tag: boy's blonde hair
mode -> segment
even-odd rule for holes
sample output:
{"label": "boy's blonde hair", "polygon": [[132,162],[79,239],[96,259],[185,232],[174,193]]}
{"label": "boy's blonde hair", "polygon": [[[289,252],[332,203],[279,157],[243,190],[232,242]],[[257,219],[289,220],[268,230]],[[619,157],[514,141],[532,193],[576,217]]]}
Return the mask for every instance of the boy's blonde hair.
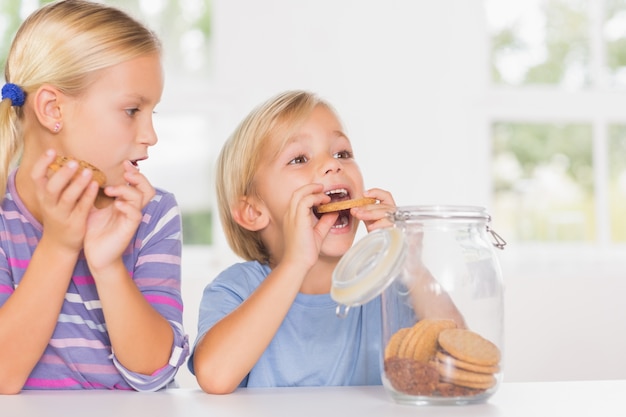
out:
{"label": "boy's blonde hair", "polygon": [[[216,187],[220,219],[229,245],[236,254],[246,260],[254,260],[268,264],[270,255],[258,232],[248,230],[240,226],[234,219],[231,211],[243,197],[254,195],[254,177],[258,169],[261,157],[268,157],[267,143],[276,137],[282,145],[295,134],[298,128],[308,117],[316,106],[322,105],[336,114],[332,107],[313,93],[298,90],[284,92],[266,101],[252,111],[238,126],[225,143],[217,160]],[[278,154],[280,147],[268,154],[270,158]]]}
{"label": "boy's blonde hair", "polygon": [[[161,43],[153,32],[121,10],[94,2],[78,0],[62,0],[43,6],[28,17],[18,29],[8,54],[4,74],[6,82],[15,84],[23,90],[28,101],[28,94],[33,93],[44,84],[49,84],[69,95],[77,96],[88,87],[94,72],[146,54],[161,53]],[[13,107],[10,98],[0,101],[0,202],[4,197],[8,174],[13,164],[17,163],[25,142],[19,125],[24,114],[22,107]]]}

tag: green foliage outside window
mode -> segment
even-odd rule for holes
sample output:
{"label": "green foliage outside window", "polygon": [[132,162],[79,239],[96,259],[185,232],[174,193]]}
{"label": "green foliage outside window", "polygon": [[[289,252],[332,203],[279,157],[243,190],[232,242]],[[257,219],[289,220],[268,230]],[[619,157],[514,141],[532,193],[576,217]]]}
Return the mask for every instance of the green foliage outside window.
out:
{"label": "green foliage outside window", "polygon": [[[539,11],[543,18],[540,25],[533,25],[530,31],[522,19],[516,19],[508,26],[503,27],[492,33],[491,54],[492,76],[493,81],[498,84],[527,85],[555,85],[575,82],[578,88],[589,84],[589,30],[590,26],[586,0],[544,0],[539,3]],[[523,69],[521,76],[513,77],[507,73],[514,65]],[[540,43],[537,38],[542,38]]]}
{"label": "green foliage outside window", "polygon": [[506,228],[506,234],[515,240],[534,241],[586,241],[595,239],[595,213],[593,201],[592,138],[591,126],[584,124],[495,123],[492,128],[493,141],[494,181],[494,214],[502,228]]}
{"label": "green foliage outside window", "polygon": [[182,212],[183,244],[188,245],[208,245],[212,244],[212,213],[208,210],[203,211]]}

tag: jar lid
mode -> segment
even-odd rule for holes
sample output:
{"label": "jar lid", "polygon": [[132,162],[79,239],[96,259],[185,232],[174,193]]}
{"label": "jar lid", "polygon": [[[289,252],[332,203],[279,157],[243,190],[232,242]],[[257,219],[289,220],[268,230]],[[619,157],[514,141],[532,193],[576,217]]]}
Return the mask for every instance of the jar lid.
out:
{"label": "jar lid", "polygon": [[406,253],[406,245],[403,232],[398,228],[392,227],[373,231],[361,239],[343,255],[333,273],[330,297],[339,304],[350,307],[361,305],[366,303],[382,293],[399,273],[402,267]]}

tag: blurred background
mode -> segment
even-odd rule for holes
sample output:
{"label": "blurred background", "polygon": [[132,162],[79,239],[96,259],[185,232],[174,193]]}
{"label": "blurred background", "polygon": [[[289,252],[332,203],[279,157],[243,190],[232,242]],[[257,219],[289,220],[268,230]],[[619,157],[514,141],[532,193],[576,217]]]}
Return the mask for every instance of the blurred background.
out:
{"label": "blurred background", "polygon": [[[216,213],[213,183],[214,162],[222,144],[241,119],[258,103],[286,89],[307,89],[318,93],[336,107],[352,140],[367,186],[390,189],[399,205],[428,204],[484,205],[493,217],[491,227],[509,243],[499,254],[505,283],[505,381],[626,378],[626,363],[621,356],[626,348],[626,253],[626,0],[441,0],[434,2],[407,0],[107,0],[143,21],[158,33],[165,45],[166,88],[154,119],[160,140],[141,169],[155,185],[175,193],[182,209],[184,230],[183,281],[186,326],[191,342],[195,339],[198,305],[203,287],[226,266],[237,261],[224,240]],[[0,4],[0,58],[2,65],[13,34],[24,17],[46,0],[3,0]],[[197,386],[187,369],[179,372],[181,386]]]}

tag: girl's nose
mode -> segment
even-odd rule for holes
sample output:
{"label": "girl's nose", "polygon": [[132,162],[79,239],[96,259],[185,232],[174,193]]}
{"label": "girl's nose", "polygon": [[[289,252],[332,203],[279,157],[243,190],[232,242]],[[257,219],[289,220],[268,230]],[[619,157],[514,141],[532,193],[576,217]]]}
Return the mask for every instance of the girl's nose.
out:
{"label": "girl's nose", "polygon": [[146,145],[151,146],[155,145],[158,141],[158,137],[151,121],[147,127],[146,125],[146,128],[140,132],[140,141],[141,143]]}

